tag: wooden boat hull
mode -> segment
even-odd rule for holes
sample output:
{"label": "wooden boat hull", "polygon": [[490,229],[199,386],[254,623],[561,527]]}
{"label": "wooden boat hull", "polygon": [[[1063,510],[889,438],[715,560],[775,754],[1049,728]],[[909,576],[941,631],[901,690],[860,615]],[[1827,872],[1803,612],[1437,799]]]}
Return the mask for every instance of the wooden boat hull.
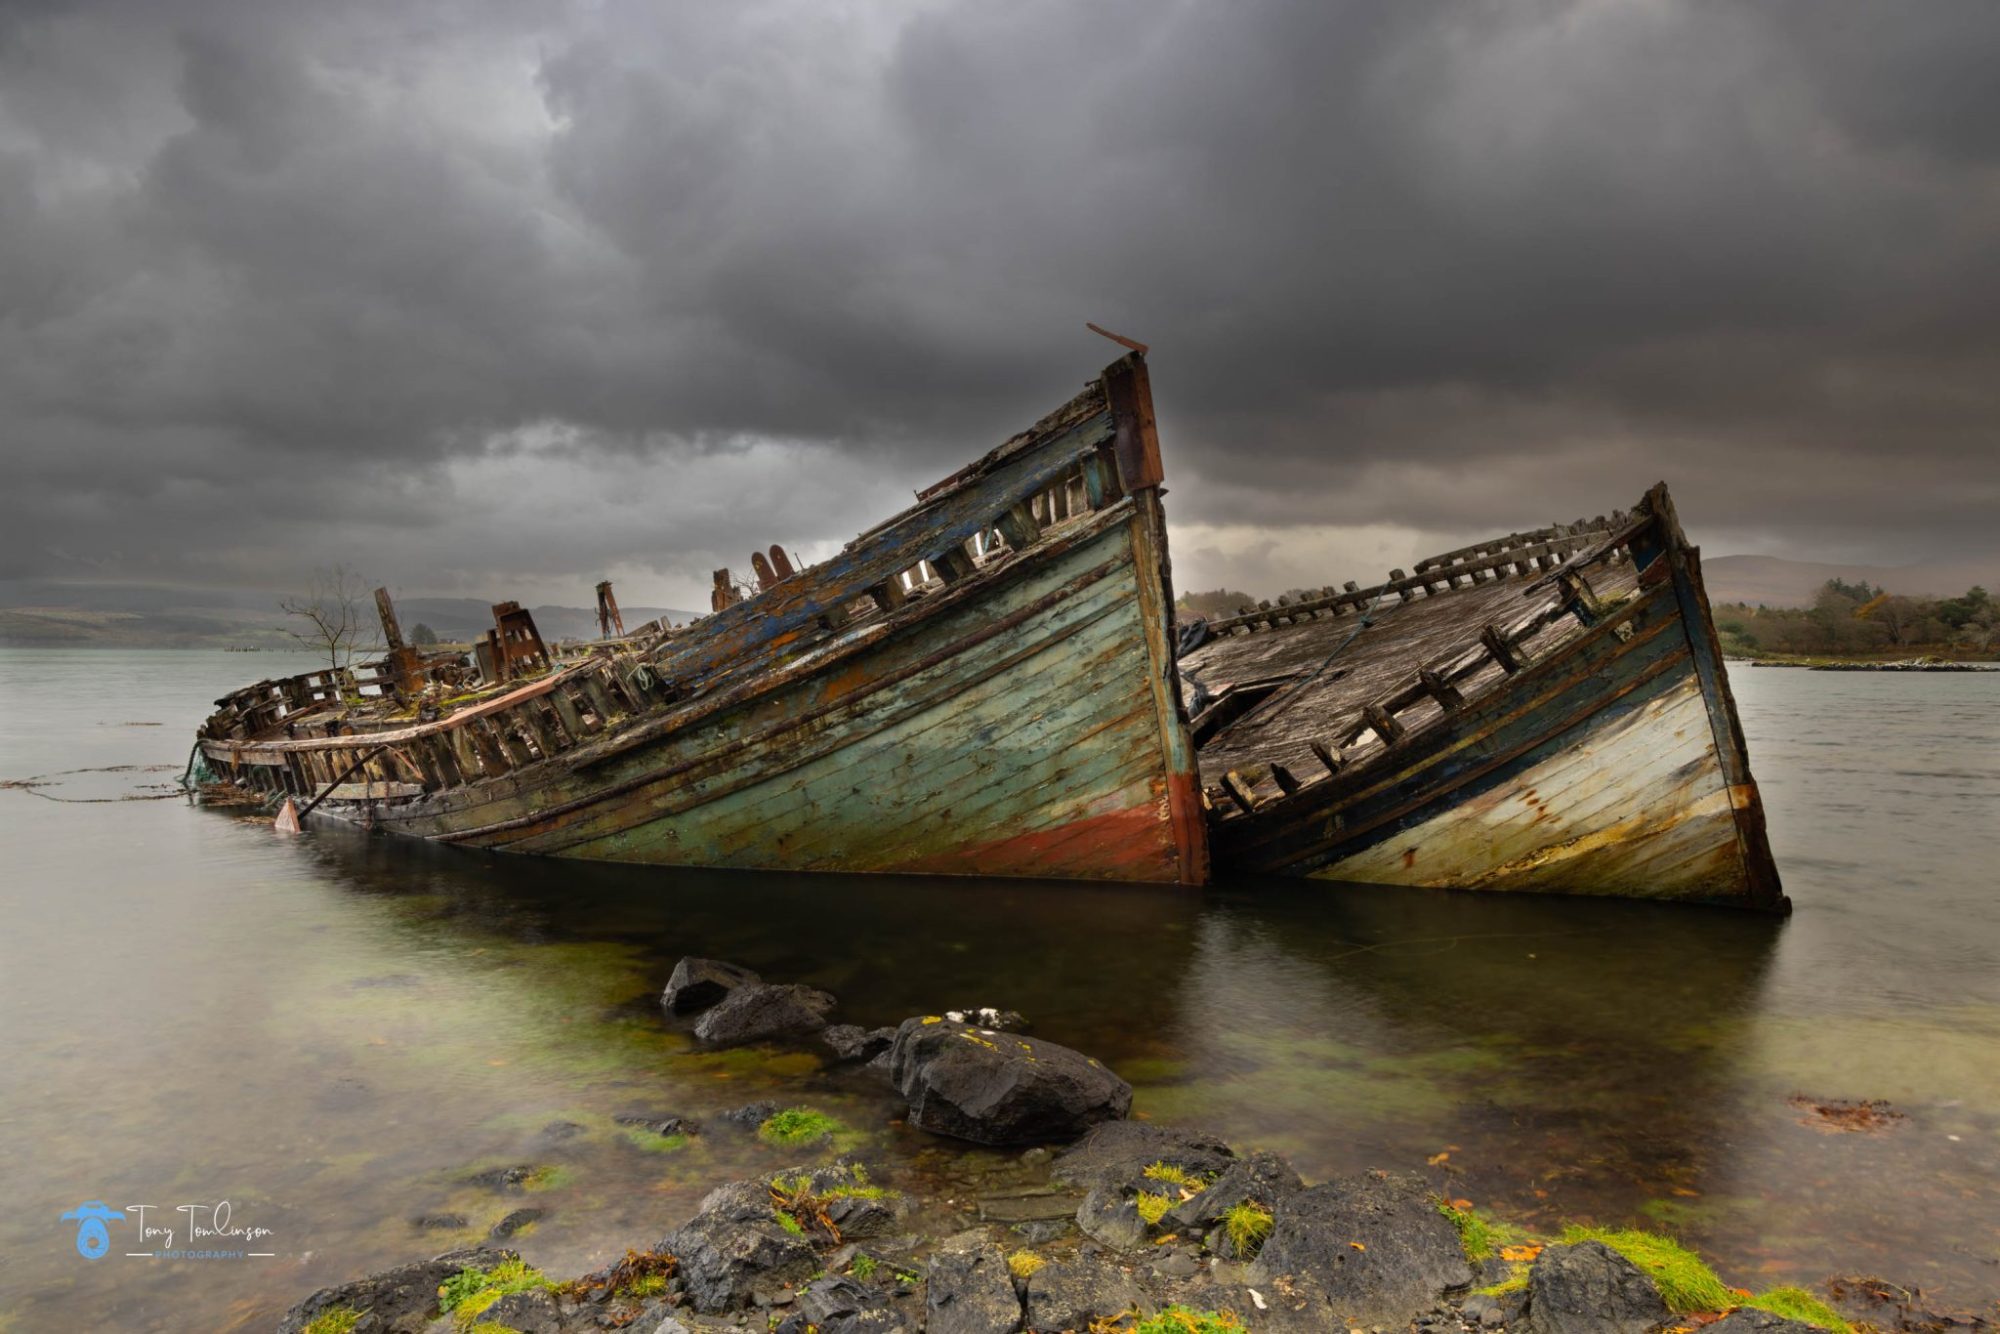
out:
{"label": "wooden boat hull", "polygon": [[[1207,875],[1206,826],[1170,648],[1171,587],[1144,363],[1132,356],[1035,429],[925,494],[916,509],[855,540],[843,554],[793,576],[643,655],[592,658],[466,713],[424,726],[339,736],[203,741],[212,764],[325,796],[319,811],[388,832],[501,851],[666,865],[1203,883]],[[359,760],[363,774],[339,784],[338,771]]]}
{"label": "wooden boat hull", "polygon": [[[1698,553],[1684,543],[1663,486],[1649,495],[1617,551],[1637,576],[1627,597],[1607,602],[1594,593],[1566,603],[1580,621],[1531,661],[1524,650],[1505,650],[1513,669],[1480,658],[1482,623],[1461,628],[1456,684],[1434,669],[1434,688],[1408,687],[1386,698],[1382,725],[1395,735],[1387,742],[1370,726],[1371,746],[1350,764],[1329,752],[1338,767],[1284,791],[1261,794],[1240,778],[1213,830],[1217,867],[1384,884],[1691,900],[1782,910],[1787,906],[1769,850],[1761,807],[1700,579]],[[1471,596],[1445,581],[1438,600]],[[1443,663],[1407,662],[1406,676]],[[1562,570],[1567,551],[1548,566]]]}

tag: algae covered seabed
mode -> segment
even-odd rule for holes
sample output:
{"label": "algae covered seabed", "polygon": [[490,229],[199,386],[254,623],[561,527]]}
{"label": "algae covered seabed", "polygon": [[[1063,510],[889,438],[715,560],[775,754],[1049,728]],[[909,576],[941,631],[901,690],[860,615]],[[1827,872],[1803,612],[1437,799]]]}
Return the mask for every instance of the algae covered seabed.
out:
{"label": "algae covered seabed", "polygon": [[[1739,672],[1735,683],[1795,915],[1789,922],[1663,906],[1239,883],[1207,891],[679,872],[497,858],[340,833],[281,839],[263,821],[161,801],[47,801],[132,795],[172,775],[125,769],[0,794],[8,871],[0,885],[0,1130],[10,1194],[0,1218],[0,1328],[260,1329],[312,1287],[476,1238],[515,1209],[547,1211],[513,1246],[550,1272],[576,1273],[664,1234],[712,1184],[796,1158],[714,1121],[720,1111],[765,1098],[822,1109],[853,1129],[839,1139],[902,1175],[964,1184],[967,1199],[1007,1157],[952,1147],[900,1126],[886,1090],[804,1053],[701,1052],[660,1018],[655,996],[677,956],[708,953],[835,992],[845,1020],[870,1026],[968,1003],[1021,1009],[1041,1035],[1100,1056],[1137,1085],[1137,1115],[1216,1127],[1241,1146],[1277,1149],[1313,1178],[1368,1165],[1421,1169],[1491,1213],[1547,1228],[1564,1219],[1667,1228],[1697,1245],[1746,1288],[1868,1270],[1972,1305],[2000,1292],[2000,910],[1991,891],[1992,832],[2000,809],[2000,712],[1988,677]],[[0,779],[181,760],[194,719],[240,676],[299,669],[273,654],[0,651]],[[174,1203],[229,1199],[237,1221],[270,1228],[271,1259],[172,1261],[79,1256],[60,1213],[84,1201]],[[1903,1116],[1872,1132],[1844,1132],[1795,1101],[1885,1099]],[[626,1113],[676,1114],[710,1123],[684,1143],[617,1122]],[[479,1185],[483,1170],[543,1168],[518,1191]]]}

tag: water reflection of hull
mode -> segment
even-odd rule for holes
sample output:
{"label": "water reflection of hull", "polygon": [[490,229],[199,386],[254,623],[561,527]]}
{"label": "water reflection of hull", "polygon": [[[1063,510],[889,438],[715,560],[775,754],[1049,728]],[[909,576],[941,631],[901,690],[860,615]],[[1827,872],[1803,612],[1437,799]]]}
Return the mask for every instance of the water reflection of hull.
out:
{"label": "water reflection of hull", "polygon": [[[1701,584],[1698,554],[1685,543],[1663,485],[1632,512],[1597,528],[1602,540],[1588,556],[1581,524],[1423,563],[1391,602],[1360,591],[1222,622],[1227,634],[1183,660],[1186,674],[1221,694],[1195,722],[1204,772],[1228,798],[1212,825],[1217,865],[1325,879],[1425,886],[1698,900],[1780,909],[1786,906],[1765,834],[1763,813]],[[1553,570],[1523,590],[1505,575]],[[1365,609],[1369,621],[1338,613]]]}
{"label": "water reflection of hull", "polygon": [[1170,601],[1159,462],[1145,363],[1134,353],[1036,426],[919,496],[919,503],[818,565],[773,576],[758,594],[640,646],[600,652],[432,721],[412,724],[405,698],[355,701],[273,682],[230,697],[202,734],[207,760],[236,780],[312,798],[322,811],[388,832],[500,851],[681,866],[1019,876],[1199,883],[1207,876],[1205,826],[1169,643]]}

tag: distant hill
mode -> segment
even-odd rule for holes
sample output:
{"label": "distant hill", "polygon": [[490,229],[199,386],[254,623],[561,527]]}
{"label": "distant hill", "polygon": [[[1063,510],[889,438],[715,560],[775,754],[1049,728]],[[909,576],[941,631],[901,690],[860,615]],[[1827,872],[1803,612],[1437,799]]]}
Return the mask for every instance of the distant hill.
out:
{"label": "distant hill", "polygon": [[[285,619],[275,606],[275,594],[244,591],[0,581],[0,647],[202,648],[294,649],[296,643],[279,628]],[[445,640],[470,640],[491,626],[491,603],[477,599],[409,597],[397,600],[398,616],[406,635],[423,622]],[[546,639],[590,639],[598,635],[594,608],[546,605],[531,607],[538,628]],[[684,623],[696,613],[670,608],[633,606],[620,608],[625,624],[631,628],[663,616]],[[374,625],[371,604],[367,624]]]}
{"label": "distant hill", "polygon": [[1827,580],[1838,578],[1848,582],[1864,581],[1896,594],[1943,597],[1959,595],[1975,584],[2000,592],[2000,560],[1921,563],[1897,567],[1806,562],[1763,556],[1742,555],[1703,559],[1702,570],[1711,603],[1738,602],[1775,607],[1808,605]]}

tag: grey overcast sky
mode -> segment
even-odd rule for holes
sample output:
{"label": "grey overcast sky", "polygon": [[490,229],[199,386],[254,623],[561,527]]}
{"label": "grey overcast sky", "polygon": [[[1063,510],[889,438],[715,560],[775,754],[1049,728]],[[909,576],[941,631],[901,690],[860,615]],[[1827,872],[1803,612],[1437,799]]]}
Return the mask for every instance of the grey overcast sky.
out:
{"label": "grey overcast sky", "polygon": [[606,573],[627,602],[703,606],[711,569],[776,540],[815,558],[1069,394],[1118,350],[1082,329],[1088,319],[1151,342],[1179,584],[1267,591],[1357,576],[1488,532],[1607,511],[1663,476],[1706,550],[1878,562],[1990,556],[2000,544],[2000,5],[1990,0],[1259,3],[1255,0],[939,0],[901,5],[623,0],[0,0],[0,577],[282,587],[335,560],[408,591],[583,601]]}

